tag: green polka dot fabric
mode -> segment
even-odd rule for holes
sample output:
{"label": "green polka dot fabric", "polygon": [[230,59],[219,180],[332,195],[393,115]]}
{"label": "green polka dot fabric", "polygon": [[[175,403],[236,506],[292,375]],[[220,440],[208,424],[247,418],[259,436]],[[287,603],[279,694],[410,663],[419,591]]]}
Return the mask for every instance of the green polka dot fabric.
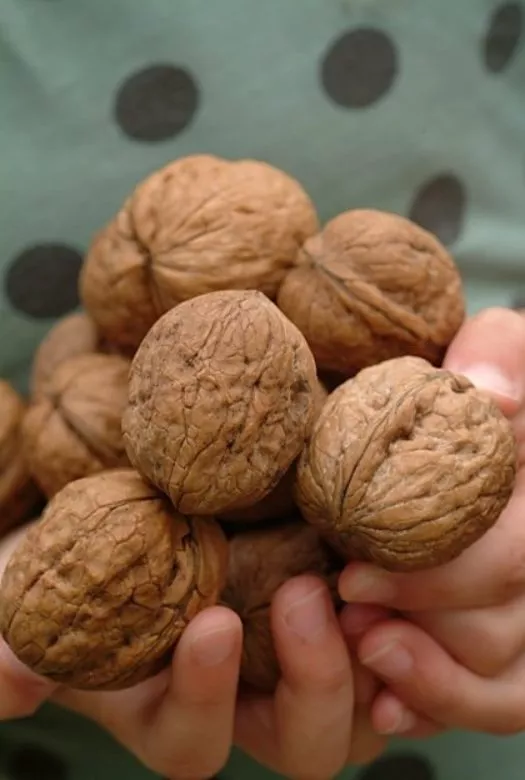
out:
{"label": "green polka dot fabric", "polygon": [[[374,207],[404,214],[436,233],[450,248],[463,272],[471,312],[488,305],[523,306],[525,299],[525,1],[479,0],[304,0],[293,2],[246,0],[147,0],[2,0],[0,7],[0,96],[2,101],[0,173],[0,374],[25,390],[32,352],[53,321],[77,307],[77,276],[89,239],[114,213],[133,186],[149,172],[176,157],[197,152],[264,159],[296,176],[313,196],[323,220],[354,206]],[[32,719],[0,725],[0,780],[125,780],[144,780],[155,777],[93,725],[53,707],[46,707]],[[363,780],[493,780],[522,780],[525,766],[525,736],[506,739],[454,733],[430,741],[393,743],[387,754],[370,767],[348,770],[342,777]],[[275,777],[236,751],[220,776],[226,780],[256,780]]]}

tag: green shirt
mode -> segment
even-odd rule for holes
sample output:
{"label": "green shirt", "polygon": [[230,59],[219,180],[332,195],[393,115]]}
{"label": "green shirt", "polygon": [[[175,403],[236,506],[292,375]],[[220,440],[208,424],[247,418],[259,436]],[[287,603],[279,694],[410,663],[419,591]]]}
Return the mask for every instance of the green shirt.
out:
{"label": "green shirt", "polygon": [[[2,0],[0,7],[0,226],[0,374],[25,389],[32,351],[56,319],[77,307],[77,277],[83,254],[93,233],[111,217],[138,180],[177,156],[198,152],[267,160],[297,177],[311,194],[323,220],[354,206],[374,207],[406,214],[437,234],[450,247],[463,273],[471,312],[488,305],[517,305],[525,294],[525,5],[494,0],[264,0],[148,0]],[[0,726],[0,778],[144,780],[152,776],[90,723],[47,706],[34,718]],[[387,759],[360,774],[361,780],[463,780],[467,778],[521,780],[525,763],[525,738],[502,739],[451,733],[429,742],[394,743]],[[256,780],[272,776],[236,753],[220,777]]]}

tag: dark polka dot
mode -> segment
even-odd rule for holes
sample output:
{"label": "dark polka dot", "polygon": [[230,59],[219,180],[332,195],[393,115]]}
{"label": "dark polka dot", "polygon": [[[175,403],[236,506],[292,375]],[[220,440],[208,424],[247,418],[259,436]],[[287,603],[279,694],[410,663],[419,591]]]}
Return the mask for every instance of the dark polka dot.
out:
{"label": "dark polka dot", "polygon": [[443,174],[432,179],[423,184],[416,196],[411,207],[409,215],[412,220],[424,228],[435,234],[445,245],[450,245],[458,239],[463,226],[466,196],[464,187],[457,177],[447,174]]}
{"label": "dark polka dot", "polygon": [[362,770],[358,776],[358,780],[436,780],[436,775],[431,765],[426,759],[415,754],[399,754],[386,756],[381,758],[368,767]]}
{"label": "dark polka dot", "polygon": [[11,780],[55,780],[66,780],[69,774],[65,763],[59,756],[48,751],[38,746],[29,745],[21,747],[9,755],[6,762],[6,768],[8,776]]}
{"label": "dark polka dot", "polygon": [[14,308],[31,317],[38,319],[59,317],[75,309],[79,303],[78,294],[78,277],[82,261],[82,254],[73,247],[60,244],[41,244],[26,249],[13,259],[8,269],[4,282],[6,296]]}
{"label": "dark polka dot", "polygon": [[387,93],[393,84],[398,70],[398,58],[396,49],[391,39],[382,31],[369,28],[362,28],[346,32],[332,43],[323,58],[321,70],[322,85],[326,93],[336,104],[350,108],[364,108],[376,102]]}
{"label": "dark polka dot", "polygon": [[198,107],[199,95],[197,84],[189,72],[180,67],[159,64],[148,67],[133,74],[125,80],[118,90],[115,103],[115,118],[123,133],[134,140],[149,142],[156,142],[172,138],[184,130],[192,120]]}
{"label": "dark polka dot", "polygon": [[523,30],[524,18],[523,8],[519,2],[508,2],[500,5],[494,12],[489,22],[489,26],[484,40],[483,55],[486,68],[493,73],[500,73],[510,64],[517,50]]}

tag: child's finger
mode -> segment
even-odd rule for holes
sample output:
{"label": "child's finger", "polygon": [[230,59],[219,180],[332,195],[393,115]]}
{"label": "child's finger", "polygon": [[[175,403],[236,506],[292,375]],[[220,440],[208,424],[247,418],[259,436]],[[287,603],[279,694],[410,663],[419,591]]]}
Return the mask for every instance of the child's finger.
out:
{"label": "child's finger", "polygon": [[460,663],[472,671],[482,676],[493,677],[500,674],[514,663],[525,651],[525,628],[523,617],[525,610],[525,596],[502,606],[476,610],[454,610],[411,613],[405,616],[419,626]]}
{"label": "child's finger", "polygon": [[242,627],[239,617],[224,607],[213,607],[202,612],[194,618],[181,638],[174,657],[171,682],[154,719],[144,724],[145,743],[142,748],[148,757],[155,756],[155,769],[163,774],[180,777],[211,777],[221,770],[231,750],[242,640]]}
{"label": "child's finger", "polygon": [[352,735],[352,742],[347,759],[347,764],[353,765],[360,764],[369,764],[382,754],[386,746],[387,742],[386,737],[378,733],[372,726],[370,707],[357,707],[354,714],[354,721]]}
{"label": "child's finger", "polygon": [[504,413],[513,417],[525,401],[525,319],[517,312],[507,309],[494,307],[481,312],[467,321],[460,330],[449,348],[443,367],[467,376],[475,386],[488,391],[494,398]]}
{"label": "child's finger", "polygon": [[155,677],[129,689],[112,692],[90,692],[61,689],[56,701],[94,720],[108,730],[148,767],[159,775],[173,777],[212,777],[223,767],[231,749],[242,640],[242,624],[234,613],[223,607],[212,607],[198,614],[187,627],[177,647],[171,667]]}
{"label": "child's finger", "polygon": [[58,685],[35,674],[24,665],[16,658],[3,639],[0,638],[0,720],[14,719],[28,716],[34,713],[44,701],[48,699],[58,687]]}
{"label": "child's finger", "polygon": [[276,729],[281,751],[282,770],[287,777],[333,777],[345,766],[351,740],[354,703],[353,677],[350,657],[326,585],[316,577],[305,575],[288,581],[276,594],[272,607],[272,624],[276,648],[282,672],[275,699]]}
{"label": "child's finger", "polygon": [[374,729],[379,735],[390,736],[400,736],[414,738],[426,738],[440,733],[443,729],[439,724],[416,713],[407,707],[389,690],[385,688],[376,698],[372,707],[371,720]]}
{"label": "child's finger", "polygon": [[373,626],[380,622],[387,620],[393,616],[392,611],[386,608],[372,604],[358,604],[351,603],[345,604],[339,614],[340,625],[349,647],[356,647],[361,637]]}
{"label": "child's finger", "polygon": [[413,711],[423,714],[426,718],[448,726],[498,734],[515,733],[525,728],[525,669],[519,668],[501,678],[489,678],[481,677],[463,667],[422,630],[408,622],[392,621],[374,628],[364,637],[358,650],[358,656],[362,664],[380,677],[388,686],[397,698]]}
{"label": "child's finger", "polygon": [[354,693],[356,706],[363,706],[371,704],[381,685],[379,680],[369,670],[362,666],[352,653],[352,665],[354,676]]}

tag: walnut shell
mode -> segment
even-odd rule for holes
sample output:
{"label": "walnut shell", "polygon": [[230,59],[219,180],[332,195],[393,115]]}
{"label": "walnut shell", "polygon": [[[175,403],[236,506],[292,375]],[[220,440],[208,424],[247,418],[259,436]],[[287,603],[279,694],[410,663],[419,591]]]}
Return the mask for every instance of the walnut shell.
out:
{"label": "walnut shell", "polygon": [[136,188],[119,213],[93,241],[81,274],[80,284],[81,296],[85,306],[110,341],[136,347],[159,316],[180,302],[208,292],[226,289],[258,289],[274,298],[285,273],[294,263],[298,249],[305,239],[318,230],[318,220],[313,205],[299,183],[285,173],[265,163],[251,160],[230,161],[209,155],[194,155],[177,160],[151,175]]}
{"label": "walnut shell", "polygon": [[100,354],[86,354],[71,358],[60,364],[48,381],[46,393],[29,408],[22,427],[23,448],[32,475],[47,497],[51,497],[71,481],[111,468],[129,465],[123,441],[121,426],[122,415],[127,402],[129,361],[121,356]]}
{"label": "walnut shell", "polygon": [[[297,513],[294,494],[296,475],[296,466],[295,461],[277,484],[263,499],[251,506],[222,514],[217,518],[226,523],[256,523],[270,521],[280,518],[289,518]],[[314,417],[312,424],[320,413],[329,393],[321,382],[317,382],[314,391]]]}
{"label": "walnut shell", "polygon": [[220,514],[217,519],[226,523],[259,523],[292,516],[296,511],[294,492],[296,473],[295,462],[286,472],[273,489],[259,501],[253,505],[243,508]]}
{"label": "walnut shell", "polygon": [[122,421],[125,443],[130,460],[136,469],[167,494],[181,512],[193,514],[224,514],[256,503],[272,490],[301,451],[315,413],[316,375],[315,362],[302,335],[261,292],[254,291],[223,291],[201,296],[179,305],[166,314],[153,326],[136,353],[130,373],[129,402]]}
{"label": "walnut shell", "polygon": [[241,617],[244,628],[243,651],[241,665],[241,680],[262,692],[272,693],[281,675],[273,641],[270,613],[272,600],[279,587],[292,577],[307,573],[314,573],[326,580],[334,591],[341,566],[328,546],[324,544],[316,529],[301,521],[274,528],[250,530],[232,537],[229,543],[229,562],[227,582],[221,600]]}
{"label": "walnut shell", "polygon": [[373,561],[391,571],[406,571],[434,567],[455,558],[494,524],[512,493],[516,467],[516,446],[510,424],[488,396],[474,388],[466,378],[434,367],[422,359],[408,356],[367,368],[335,390],[328,399],[299,460],[296,497],[304,518],[314,524],[343,556]]}
{"label": "walnut shell", "polygon": [[0,632],[18,658],[37,673],[76,689],[113,690],[129,687],[159,671],[190,619],[205,607],[216,603],[226,580],[228,545],[216,521],[184,517],[173,510],[168,501],[131,469],[110,471],[70,483],[49,503],[40,521],[28,531],[9,561],[0,586]]}
{"label": "walnut shell", "polygon": [[93,321],[84,312],[77,312],[67,316],[59,320],[51,329],[41,342],[34,356],[31,379],[31,396],[33,400],[41,399],[47,392],[57,367],[70,358],[80,355],[91,354],[99,351],[99,335]]}
{"label": "walnut shell", "polygon": [[40,504],[42,497],[30,474],[29,468],[21,447],[21,428],[26,410],[26,406],[22,398],[8,382],[0,379],[0,536],[25,520]]}
{"label": "walnut shell", "polygon": [[435,237],[412,222],[397,215],[371,210],[356,210],[343,213],[328,223],[322,232],[305,243],[298,266],[287,275],[278,294],[278,306],[303,332],[314,354],[319,369],[341,373],[348,377],[360,369],[398,356],[411,355],[422,357],[434,364],[440,364],[446,350],[464,319],[464,302],[460,275],[450,255]]}

